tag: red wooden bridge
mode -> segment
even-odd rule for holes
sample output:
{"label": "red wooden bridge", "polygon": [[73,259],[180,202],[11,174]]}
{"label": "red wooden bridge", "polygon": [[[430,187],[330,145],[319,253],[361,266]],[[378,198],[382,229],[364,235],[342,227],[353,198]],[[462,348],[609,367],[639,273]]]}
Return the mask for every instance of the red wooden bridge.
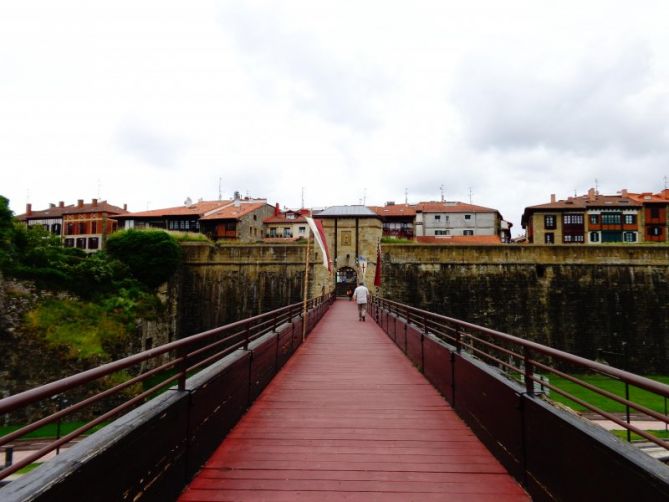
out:
{"label": "red wooden bridge", "polygon": [[274,501],[395,500],[495,500],[529,500],[528,495],[474,435],[443,398],[374,322],[358,322],[355,304],[338,300],[313,330],[310,336],[252,406],[181,496],[182,501],[270,500]]}

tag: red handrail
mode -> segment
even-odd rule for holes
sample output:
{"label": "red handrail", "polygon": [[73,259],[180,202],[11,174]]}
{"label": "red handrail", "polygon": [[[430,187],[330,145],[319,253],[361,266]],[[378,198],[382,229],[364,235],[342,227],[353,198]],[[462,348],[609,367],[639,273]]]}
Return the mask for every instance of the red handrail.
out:
{"label": "red handrail", "polygon": [[[639,388],[664,398],[669,398],[669,385],[623,370],[563,351],[501,332],[383,298],[373,297],[371,300],[372,308],[385,310],[406,319],[427,333],[431,333],[441,339],[452,344],[457,352],[465,350],[488,364],[493,364],[512,376],[523,376],[527,394],[534,395],[534,382],[539,383],[607,420],[611,420],[620,426],[668,450],[669,444],[630,423],[629,410],[634,409],[641,414],[669,425],[669,417],[628,398],[624,398],[593,385],[561,370],[557,366],[575,366],[584,372],[595,372],[618,380],[628,386]],[[627,416],[624,420],[589,403],[540,378],[537,370],[559,376],[622,405],[627,411]],[[516,363],[501,360],[496,353],[515,359]],[[538,355],[548,358],[553,364],[538,360]]]}
{"label": "red handrail", "polygon": [[[134,384],[140,383],[155,375],[168,370],[178,370],[175,375],[169,376],[158,384],[125,401],[63,437],[52,442],[28,457],[0,471],[0,480],[13,473],[89,430],[100,423],[112,418],[142,402],[148,397],[176,382],[182,391],[185,387],[185,381],[188,374],[218,360],[240,348],[247,349],[250,342],[276,329],[280,324],[303,315],[303,303],[299,302],[281,308],[165,344],[11,396],[0,400],[0,416],[19,410],[74,389],[78,389],[91,382],[166,355],[175,355],[167,362],[163,362],[154,368],[140,372],[137,376],[103,391],[99,392],[45,417],[27,424],[15,431],[0,437],[0,447],[48,424],[59,421],[64,417],[113,395]],[[328,293],[307,301],[307,310],[319,309],[334,298],[334,293]],[[215,354],[208,354],[215,349]]]}

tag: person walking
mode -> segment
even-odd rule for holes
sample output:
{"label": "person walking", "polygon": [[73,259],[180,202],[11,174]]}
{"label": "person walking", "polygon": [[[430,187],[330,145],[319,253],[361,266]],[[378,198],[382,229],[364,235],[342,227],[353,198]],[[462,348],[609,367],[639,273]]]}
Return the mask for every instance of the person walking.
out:
{"label": "person walking", "polygon": [[359,317],[359,321],[365,321],[367,304],[369,291],[362,281],[353,293],[353,298],[357,304]]}

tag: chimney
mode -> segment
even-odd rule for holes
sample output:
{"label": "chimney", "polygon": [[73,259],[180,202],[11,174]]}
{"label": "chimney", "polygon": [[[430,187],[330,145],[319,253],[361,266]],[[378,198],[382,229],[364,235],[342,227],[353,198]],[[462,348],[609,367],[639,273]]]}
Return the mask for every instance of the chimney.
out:
{"label": "chimney", "polygon": [[64,201],[59,201],[58,207],[60,208],[64,208]]}
{"label": "chimney", "polygon": [[97,207],[98,205],[98,199],[94,198],[92,200],[92,205],[93,207]]}
{"label": "chimney", "polygon": [[588,200],[590,201],[594,201],[596,198],[596,192],[594,188],[590,188],[588,191]]}
{"label": "chimney", "polygon": [[279,216],[281,212],[280,210],[280,206],[278,202],[277,202],[275,206],[274,215],[275,216]]}
{"label": "chimney", "polygon": [[551,193],[550,198],[551,203],[555,203],[556,201],[556,194],[552,194]]}
{"label": "chimney", "polygon": [[235,191],[234,194],[234,206],[236,207],[240,207],[241,202],[240,198],[240,194],[239,191]]}
{"label": "chimney", "polygon": [[26,205],[26,215],[30,216],[31,214],[32,216],[32,204],[28,203]]}
{"label": "chimney", "polygon": [[52,209],[56,207],[54,203],[49,203],[49,208]]}
{"label": "chimney", "polygon": [[126,211],[127,211],[127,203],[124,203],[123,206],[123,210]]}
{"label": "chimney", "polygon": [[83,207],[84,201],[83,199],[78,199],[77,206],[79,208]]}
{"label": "chimney", "polygon": [[628,195],[628,189],[625,188],[621,190],[621,193],[622,197],[627,197]]}

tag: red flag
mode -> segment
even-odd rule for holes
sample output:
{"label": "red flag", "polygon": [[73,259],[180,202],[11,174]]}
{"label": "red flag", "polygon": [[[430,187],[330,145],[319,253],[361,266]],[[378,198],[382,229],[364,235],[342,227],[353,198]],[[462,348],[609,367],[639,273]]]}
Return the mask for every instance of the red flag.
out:
{"label": "red flag", "polygon": [[315,220],[309,217],[305,217],[314,237],[315,242],[319,245],[323,256],[323,266],[327,268],[330,273],[332,271],[331,266],[330,257],[324,230],[322,224],[319,220]]}
{"label": "red flag", "polygon": [[382,260],[381,255],[380,242],[377,247],[377,254],[375,274],[374,281],[374,287],[380,287],[382,281],[381,277],[382,269]]}

